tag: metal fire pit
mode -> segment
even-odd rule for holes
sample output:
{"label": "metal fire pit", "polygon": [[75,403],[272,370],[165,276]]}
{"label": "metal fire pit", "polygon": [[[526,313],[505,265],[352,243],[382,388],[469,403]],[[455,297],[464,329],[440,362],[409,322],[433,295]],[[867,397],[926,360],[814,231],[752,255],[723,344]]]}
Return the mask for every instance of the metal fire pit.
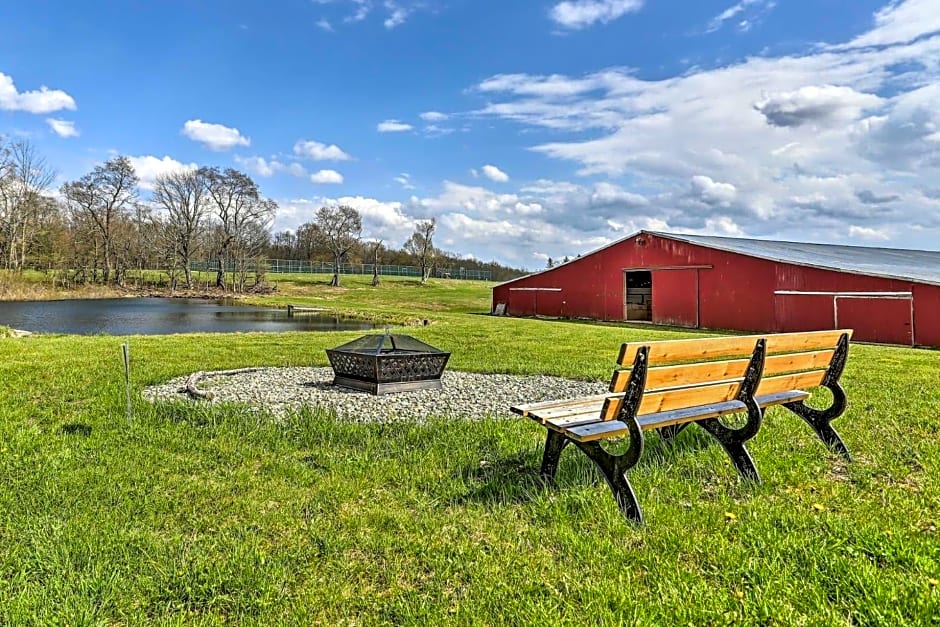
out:
{"label": "metal fire pit", "polygon": [[348,343],[326,351],[334,373],[333,384],[366,391],[376,395],[397,392],[441,388],[441,376],[450,354],[407,335],[397,335],[386,332],[386,334],[367,335]]}

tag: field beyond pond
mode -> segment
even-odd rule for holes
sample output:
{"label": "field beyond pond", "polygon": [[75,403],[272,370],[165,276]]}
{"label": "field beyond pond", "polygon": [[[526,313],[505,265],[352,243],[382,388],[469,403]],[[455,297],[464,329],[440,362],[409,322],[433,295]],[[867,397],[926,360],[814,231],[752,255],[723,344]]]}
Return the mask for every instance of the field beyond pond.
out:
{"label": "field beyond pond", "polygon": [[[806,424],[782,408],[772,408],[750,449],[764,481],[760,486],[742,484],[722,449],[697,428],[687,429],[668,450],[651,433],[644,458],[629,474],[648,522],[642,529],[623,520],[601,476],[578,450],[565,451],[558,473],[558,489],[545,489],[537,479],[545,430],[527,419],[465,421],[443,414],[422,425],[337,422],[327,410],[311,409],[279,421],[252,408],[189,403],[150,405],[139,397],[143,387],[193,372],[256,366],[327,366],[324,350],[359,336],[359,332],[317,333],[2,338],[0,348],[0,624],[336,624],[937,625],[940,617],[940,351],[853,344],[843,381],[851,406],[835,424],[856,460],[849,465],[823,447]],[[344,288],[329,288],[323,276],[279,276],[276,294],[252,299],[252,304],[310,306],[411,327],[403,331],[453,353],[448,369],[487,373],[542,374],[606,381],[622,341],[690,337],[695,333],[651,327],[489,317],[490,283],[433,280],[427,285],[387,278],[375,289],[365,277],[343,277]],[[130,344],[134,422],[127,423],[120,344]]]}

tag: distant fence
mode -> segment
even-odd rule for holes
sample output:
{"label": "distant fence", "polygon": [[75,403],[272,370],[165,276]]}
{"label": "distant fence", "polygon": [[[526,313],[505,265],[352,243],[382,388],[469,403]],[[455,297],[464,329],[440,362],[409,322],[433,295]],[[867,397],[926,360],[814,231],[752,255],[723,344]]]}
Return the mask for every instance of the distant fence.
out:
{"label": "distant fence", "polygon": [[[316,274],[332,274],[334,270],[332,263],[297,260],[270,259],[266,261],[266,272],[271,273]],[[458,267],[456,268],[434,268],[430,276],[442,278],[491,281],[491,271]],[[386,276],[421,277],[420,267],[412,266],[390,265],[378,265],[378,275]],[[355,275],[373,275],[375,264],[340,264],[340,274]],[[192,271],[218,272],[219,264],[215,261],[194,261],[189,264]],[[232,272],[236,270],[234,262],[230,261],[226,263],[226,272]],[[256,264],[250,263],[247,271],[253,272]]]}

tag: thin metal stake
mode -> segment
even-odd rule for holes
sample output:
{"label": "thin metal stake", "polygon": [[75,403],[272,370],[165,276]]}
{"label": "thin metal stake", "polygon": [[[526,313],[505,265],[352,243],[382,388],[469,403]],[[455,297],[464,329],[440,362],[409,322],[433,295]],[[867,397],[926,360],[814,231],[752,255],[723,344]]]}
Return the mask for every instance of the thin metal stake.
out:
{"label": "thin metal stake", "polygon": [[133,423],[133,413],[131,399],[130,368],[129,349],[128,343],[122,343],[122,349],[124,365],[126,400],[126,409],[128,424],[131,427]]}

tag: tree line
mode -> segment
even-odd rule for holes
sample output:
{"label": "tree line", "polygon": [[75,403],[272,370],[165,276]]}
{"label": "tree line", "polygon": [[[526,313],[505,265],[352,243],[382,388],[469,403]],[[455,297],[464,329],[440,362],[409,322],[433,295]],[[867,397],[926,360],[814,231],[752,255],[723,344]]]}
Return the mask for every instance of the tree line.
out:
{"label": "tree line", "polygon": [[[373,284],[379,283],[378,265],[417,266],[423,282],[433,275],[452,274],[460,269],[489,272],[492,280],[503,281],[523,275],[524,271],[492,261],[486,262],[470,258],[438,248],[434,243],[437,224],[434,218],[416,222],[415,229],[401,248],[388,247],[382,239],[361,239],[361,217],[353,207],[321,207],[312,221],[303,224],[295,231],[282,231],[273,234],[268,258],[303,261],[320,260],[332,262],[335,268],[344,263],[372,264],[374,269]],[[338,284],[340,276],[334,271],[333,283]]]}
{"label": "tree line", "polygon": [[418,265],[424,282],[438,266],[490,270],[495,280],[516,277],[520,272],[496,263],[482,263],[439,250],[433,244],[436,220],[420,220],[401,250],[386,246],[382,240],[363,240],[361,215],[349,206],[325,206],[297,230],[272,234],[272,225],[278,208],[276,202],[263,196],[256,182],[248,175],[233,168],[204,167],[182,169],[157,176],[151,189],[144,190],[129,158],[118,155],[55,190],[56,173],[28,140],[7,141],[0,137],[0,267],[17,272],[30,267],[52,273],[55,280],[65,285],[91,283],[125,286],[132,274],[138,282],[150,271],[162,271],[172,287],[194,288],[192,261],[209,259],[214,270],[214,285],[221,290],[242,291],[264,283],[265,260],[273,258],[331,262],[334,267],[333,284],[338,285],[340,263]]}

